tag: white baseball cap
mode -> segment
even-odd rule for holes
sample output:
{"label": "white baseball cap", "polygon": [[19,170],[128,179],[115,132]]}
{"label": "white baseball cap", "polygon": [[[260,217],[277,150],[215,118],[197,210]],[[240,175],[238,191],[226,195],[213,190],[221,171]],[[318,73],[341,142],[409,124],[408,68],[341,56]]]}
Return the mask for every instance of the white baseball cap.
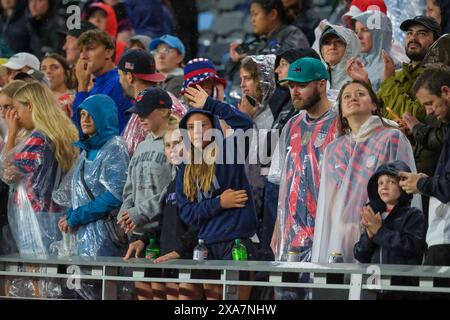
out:
{"label": "white baseball cap", "polygon": [[8,62],[3,65],[3,66],[13,70],[17,70],[21,69],[26,66],[27,66],[33,69],[38,70],[40,69],[40,62],[38,58],[32,54],[24,52],[21,52],[16,54],[9,58]]}

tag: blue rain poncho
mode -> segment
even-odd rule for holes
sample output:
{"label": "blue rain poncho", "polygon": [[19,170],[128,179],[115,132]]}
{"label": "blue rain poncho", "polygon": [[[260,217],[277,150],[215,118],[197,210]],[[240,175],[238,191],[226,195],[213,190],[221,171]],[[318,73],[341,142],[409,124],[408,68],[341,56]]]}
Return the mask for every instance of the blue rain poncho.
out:
{"label": "blue rain poncho", "polygon": [[[122,192],[126,179],[126,174],[129,161],[129,156],[126,145],[119,135],[116,106],[113,100],[105,95],[95,95],[83,101],[79,108],[86,110],[93,119],[96,129],[96,135],[83,138],[75,144],[83,150],[73,170],[66,177],[62,183],[60,188],[54,192],[54,198],[58,203],[67,207],[66,218],[70,227],[74,229],[77,247],[76,254],[82,256],[118,256],[122,254],[122,250],[111,241],[105,228],[105,219],[111,210],[119,208],[122,202]],[[84,163],[84,179],[96,199],[91,200],[81,181],[80,174]]]}

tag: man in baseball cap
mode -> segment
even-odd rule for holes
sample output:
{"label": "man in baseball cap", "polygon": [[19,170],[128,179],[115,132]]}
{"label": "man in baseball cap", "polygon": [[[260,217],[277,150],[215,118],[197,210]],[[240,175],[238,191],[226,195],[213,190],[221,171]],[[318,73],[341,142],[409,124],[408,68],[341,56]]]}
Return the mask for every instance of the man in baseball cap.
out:
{"label": "man in baseball cap", "polygon": [[[136,100],[139,93],[145,89],[150,87],[154,87],[165,80],[165,76],[155,70],[155,62],[153,57],[148,51],[141,49],[128,49],[121,57],[118,64],[119,81],[126,96]],[[145,139],[146,133],[140,124],[139,117],[135,114],[133,114],[124,130],[123,136],[128,148],[130,155],[132,155],[140,142]]]}
{"label": "man in baseball cap", "polygon": [[403,31],[408,32],[410,27],[411,27],[415,25],[420,25],[433,32],[434,34],[434,40],[435,40],[441,36],[441,28],[439,24],[434,18],[422,15],[423,16],[417,16],[411,19],[406,20],[401,23],[400,28]]}
{"label": "man in baseball cap", "polygon": [[[421,105],[412,89],[415,80],[423,73],[424,69],[422,63],[429,49],[442,33],[439,25],[434,18],[423,16],[417,16],[401,22],[400,29],[406,32],[405,41],[405,53],[410,60],[409,64],[403,63],[401,69],[396,70],[392,58],[384,56],[384,79],[386,79],[381,85],[377,95],[385,107],[383,111],[385,117],[399,122],[403,126],[407,126],[412,121],[418,121],[424,123],[434,123],[435,119],[431,116],[427,116],[425,108]],[[437,159],[433,150],[427,148],[420,144],[413,144],[414,157],[416,162],[417,172],[431,172],[436,163]],[[424,205],[425,212],[429,206]],[[398,121],[399,116],[404,121]]]}
{"label": "man in baseball cap", "polygon": [[287,82],[289,87],[293,105],[296,110],[302,110],[317,109],[322,110],[327,108],[331,103],[327,97],[327,81],[329,78],[325,65],[318,59],[309,57],[305,57],[297,60],[292,63],[289,68],[287,77],[280,81],[281,84]]}
{"label": "man in baseball cap", "polygon": [[[134,99],[137,94],[143,89],[164,81],[167,77],[156,71],[155,61],[152,55],[144,49],[128,49],[121,57],[117,66],[119,71],[120,82],[125,93],[129,97]],[[142,84],[142,87],[138,84]]]}
{"label": "man in baseball cap", "polygon": [[[310,262],[314,236],[314,230],[320,178],[311,180],[311,176],[319,176],[320,168],[320,160],[328,143],[333,141],[337,133],[337,112],[331,108],[332,104],[327,97],[327,85],[328,73],[325,66],[318,58],[304,57],[292,62],[288,71],[288,76],[281,82],[288,82],[294,107],[298,110],[304,110],[293,117],[287,122],[282,132],[282,137],[273,155],[268,180],[279,185],[280,190],[284,190],[284,198],[280,198],[277,212],[284,211],[283,215],[273,218],[275,224],[273,234],[280,235],[272,240],[272,249],[275,249],[275,261],[286,261],[286,255],[288,248],[301,248],[302,254],[298,256],[298,261]],[[307,293],[304,289],[292,288],[276,288],[275,293],[276,299],[305,299]],[[308,276],[302,276],[298,278],[300,282],[308,282]],[[295,223],[290,223],[289,219],[300,216],[308,218],[303,219],[294,219]],[[298,188],[298,181],[308,181],[302,188]],[[295,200],[289,203],[283,199]]]}

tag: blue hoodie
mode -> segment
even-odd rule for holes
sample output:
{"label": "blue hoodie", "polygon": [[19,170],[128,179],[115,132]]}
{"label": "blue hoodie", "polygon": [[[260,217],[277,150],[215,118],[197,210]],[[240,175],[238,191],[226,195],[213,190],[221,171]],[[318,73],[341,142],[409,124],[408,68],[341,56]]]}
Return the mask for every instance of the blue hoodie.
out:
{"label": "blue hoodie", "polygon": [[78,112],[79,107],[87,97],[98,94],[106,94],[114,100],[116,107],[116,117],[118,117],[118,125],[119,133],[121,133],[127,124],[130,117],[130,115],[125,113],[132,105],[132,100],[125,96],[119,81],[119,76],[117,67],[94,79],[94,87],[88,92],[77,92],[73,105],[73,116],[72,118],[81,133],[79,125]]}
{"label": "blue hoodie", "polygon": [[[200,228],[198,238],[204,240],[206,244],[210,244],[232,240],[238,238],[250,238],[256,233],[256,215],[251,188],[246,176],[244,164],[216,164],[214,182],[208,194],[198,191],[196,197],[202,197],[195,202],[188,200],[183,191],[183,183],[185,164],[180,165],[176,185],[177,201],[180,208],[180,216],[183,222]],[[219,119],[225,120],[233,129],[241,129],[245,130],[253,128],[253,122],[249,116],[226,104],[208,98],[203,109],[190,109],[180,122],[180,128],[185,129],[187,120],[193,113],[202,113],[211,119],[215,129],[221,130]],[[246,190],[249,199],[245,208],[222,209],[220,205],[220,195],[229,188],[236,190]],[[222,145],[218,145],[219,149],[224,151],[224,157],[226,160],[226,145],[230,144],[234,147],[235,161],[238,150],[234,135],[223,139]],[[217,139],[216,143],[221,144]]]}
{"label": "blue hoodie", "polygon": [[[119,131],[116,104],[111,98],[105,95],[93,95],[82,102],[77,111],[86,110],[92,118],[96,128],[96,134],[90,137],[85,136],[74,144],[86,153],[87,160],[93,161],[98,154],[100,149],[109,141],[119,135]],[[105,216],[105,214],[121,205],[122,201],[118,199],[110,192],[106,191],[95,198],[95,200],[88,203],[75,209],[69,209],[66,214],[69,226],[73,228],[80,225],[84,225],[97,220]]]}

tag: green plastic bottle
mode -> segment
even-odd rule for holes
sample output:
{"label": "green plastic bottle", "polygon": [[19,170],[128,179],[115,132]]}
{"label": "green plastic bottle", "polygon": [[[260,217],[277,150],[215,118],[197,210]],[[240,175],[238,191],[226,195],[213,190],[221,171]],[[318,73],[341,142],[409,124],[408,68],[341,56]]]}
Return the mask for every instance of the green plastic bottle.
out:
{"label": "green plastic bottle", "polygon": [[159,257],[160,255],[160,249],[156,242],[155,238],[150,238],[150,243],[147,247],[145,251],[145,258],[148,259],[155,259]]}
{"label": "green plastic bottle", "polygon": [[232,259],[235,260],[244,261],[248,260],[247,251],[247,250],[244,244],[241,243],[240,239],[235,239],[235,243],[232,249]]}

